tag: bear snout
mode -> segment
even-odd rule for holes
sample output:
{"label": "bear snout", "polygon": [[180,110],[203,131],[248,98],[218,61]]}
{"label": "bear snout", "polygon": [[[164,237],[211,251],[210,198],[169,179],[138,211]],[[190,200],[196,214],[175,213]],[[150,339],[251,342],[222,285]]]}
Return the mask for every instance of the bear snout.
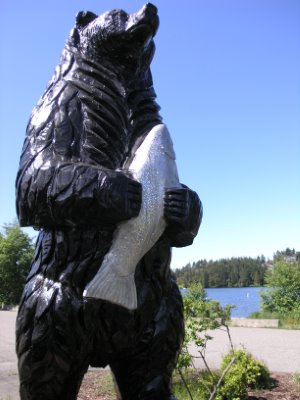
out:
{"label": "bear snout", "polygon": [[148,3],[142,7],[137,13],[131,14],[127,24],[127,31],[132,31],[138,28],[143,25],[147,26],[151,29],[153,37],[156,33],[159,25],[159,20],[157,12],[158,12],[157,8],[152,4]]}

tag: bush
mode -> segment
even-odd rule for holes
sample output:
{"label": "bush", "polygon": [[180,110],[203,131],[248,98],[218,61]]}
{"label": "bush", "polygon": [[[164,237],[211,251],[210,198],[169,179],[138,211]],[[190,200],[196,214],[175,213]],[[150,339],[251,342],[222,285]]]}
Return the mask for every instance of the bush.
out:
{"label": "bush", "polygon": [[200,283],[193,283],[183,295],[185,326],[185,336],[184,341],[177,364],[178,369],[193,367],[193,356],[189,353],[188,346],[192,343],[196,346],[199,353],[203,353],[205,350],[207,342],[212,339],[212,338],[207,331],[216,329],[226,326],[227,321],[230,320],[230,314],[231,310],[234,306],[230,305],[223,307],[216,300],[208,300],[206,296],[206,291]]}
{"label": "bush", "polygon": [[268,387],[269,384],[270,374],[266,366],[262,362],[258,361],[249,353],[244,350],[235,350],[226,355],[223,359],[221,369],[222,373],[227,368],[233,357],[235,357],[235,361],[225,376],[223,384],[218,388],[216,400],[242,400],[248,398],[247,393],[248,389],[262,389]]}
{"label": "bush", "polygon": [[267,285],[271,288],[267,291],[261,292],[260,294],[262,301],[262,310],[283,315],[290,312],[299,307],[300,297],[300,262],[295,262],[291,263],[286,261],[284,257],[279,257],[275,262],[272,270],[268,271],[266,278]]}

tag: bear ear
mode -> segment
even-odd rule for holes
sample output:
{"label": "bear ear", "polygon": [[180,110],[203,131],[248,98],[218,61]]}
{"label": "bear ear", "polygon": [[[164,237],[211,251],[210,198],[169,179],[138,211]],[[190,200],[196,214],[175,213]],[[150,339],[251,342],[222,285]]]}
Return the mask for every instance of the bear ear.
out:
{"label": "bear ear", "polygon": [[81,28],[85,27],[87,25],[91,22],[96,18],[97,18],[97,15],[89,11],[81,11],[77,14],[76,19],[76,27]]}

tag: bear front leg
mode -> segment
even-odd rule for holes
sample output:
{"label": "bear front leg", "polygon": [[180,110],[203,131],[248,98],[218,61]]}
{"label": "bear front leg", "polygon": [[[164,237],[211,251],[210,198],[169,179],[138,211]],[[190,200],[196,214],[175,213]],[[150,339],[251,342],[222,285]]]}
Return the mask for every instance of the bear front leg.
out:
{"label": "bear front leg", "polygon": [[168,225],[166,229],[166,234],[171,240],[171,245],[174,247],[184,247],[192,244],[198,232],[202,220],[203,212],[202,204],[196,192],[193,191],[184,185],[180,188],[171,188],[166,190],[164,201],[164,215]]}
{"label": "bear front leg", "polygon": [[140,184],[121,172],[80,164],[64,163],[52,168],[43,168],[42,164],[37,169],[26,170],[17,181],[17,210],[21,226],[31,226],[47,228],[60,227],[74,227],[81,228],[101,226],[119,222],[137,216],[140,210],[142,189]]}

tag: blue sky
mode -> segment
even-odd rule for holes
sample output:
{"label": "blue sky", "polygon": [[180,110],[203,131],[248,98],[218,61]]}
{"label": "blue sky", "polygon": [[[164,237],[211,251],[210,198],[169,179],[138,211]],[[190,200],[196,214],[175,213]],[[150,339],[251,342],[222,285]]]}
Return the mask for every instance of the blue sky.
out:
{"label": "blue sky", "polygon": [[[193,246],[174,250],[172,264],[174,268],[203,258],[214,259],[225,257],[264,255],[271,258],[274,252],[290,247],[300,249],[300,0],[157,0],[154,4],[158,7],[161,24],[156,38],[156,54],[151,68],[158,101],[162,108],[161,113],[172,134],[181,181],[197,191],[203,202],[204,214],[203,224]],[[27,122],[32,109],[43,92],[53,72],[67,36],[73,25],[76,13],[81,10],[90,10],[99,14],[111,8],[122,8],[129,12],[137,11],[145,2],[137,0],[101,1],[88,0],[66,1],[56,0],[34,1],[2,0],[0,6],[2,21],[0,27],[0,46],[1,50],[0,81],[1,86],[0,105],[1,120],[0,171],[1,193],[0,226],[15,219],[14,182]]]}

